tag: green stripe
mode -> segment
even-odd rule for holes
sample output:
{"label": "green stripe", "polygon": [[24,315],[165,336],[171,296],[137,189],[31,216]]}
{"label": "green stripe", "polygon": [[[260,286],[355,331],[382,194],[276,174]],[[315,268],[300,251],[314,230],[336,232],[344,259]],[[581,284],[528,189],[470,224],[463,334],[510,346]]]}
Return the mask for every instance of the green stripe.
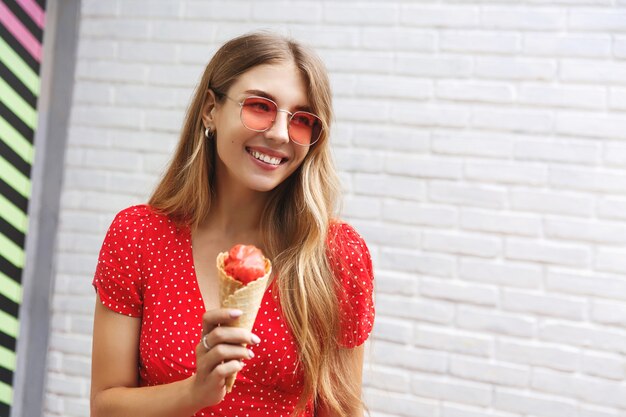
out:
{"label": "green stripe", "polygon": [[39,77],[4,40],[0,37],[0,59],[11,71],[35,96],[39,96]]}
{"label": "green stripe", "polygon": [[0,382],[0,402],[10,405],[12,404],[13,391],[12,387],[3,382]]}
{"label": "green stripe", "polygon": [[31,186],[30,179],[23,174],[18,170],[11,164],[4,159],[5,158],[0,157],[0,179],[4,180],[8,184],[16,191],[25,197],[29,199]]}
{"label": "green stripe", "polygon": [[18,304],[21,304],[22,294],[22,289],[21,285],[10,278],[4,274],[0,270],[0,294],[4,295],[4,296]]}
{"label": "green stripe", "polygon": [[25,234],[27,230],[28,220],[27,216],[22,210],[17,207],[9,200],[0,194],[0,216],[19,231]]}
{"label": "green stripe", "polygon": [[10,124],[6,120],[0,116],[0,139],[5,143],[26,162],[32,165],[34,149],[32,144],[23,136]]}
{"label": "green stripe", "polygon": [[37,122],[37,114],[35,110],[0,77],[0,100],[14,113],[29,127],[34,130]]}
{"label": "green stripe", "polygon": [[19,323],[16,317],[14,317],[5,312],[0,309],[0,331],[16,339],[18,335]]}
{"label": "green stripe", "polygon": [[16,360],[16,356],[14,352],[0,345],[0,366],[11,371],[15,371]]}
{"label": "green stripe", "polygon": [[0,254],[1,254],[14,265],[19,268],[23,268],[24,264],[24,257],[25,255],[23,249],[5,236],[0,232]]}

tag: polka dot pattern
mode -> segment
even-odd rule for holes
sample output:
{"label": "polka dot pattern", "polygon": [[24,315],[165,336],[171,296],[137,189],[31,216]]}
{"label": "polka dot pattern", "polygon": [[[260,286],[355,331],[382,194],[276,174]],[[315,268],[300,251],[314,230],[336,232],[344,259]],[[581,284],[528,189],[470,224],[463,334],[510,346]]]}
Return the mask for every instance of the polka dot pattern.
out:
{"label": "polka dot pattern", "polygon": [[[201,319],[205,309],[194,271],[190,230],[178,227],[165,216],[155,213],[145,204],[124,209],[117,215],[108,231],[101,250],[93,283],[104,305],[121,314],[142,318],[139,366],[141,386],[157,385],[184,379],[195,372],[195,347],[200,338],[202,327]],[[233,391],[219,404],[199,411],[195,416],[237,416],[241,417],[278,416],[290,416],[303,390],[303,373],[299,363],[296,343],[281,311],[277,287],[272,283],[266,291],[253,330],[263,340],[259,345],[249,347],[255,354],[254,358],[247,360],[243,369],[238,375]],[[372,329],[374,314],[372,295],[372,268],[370,255],[361,237],[348,224],[338,223],[332,226],[328,246],[329,258],[341,283],[339,296],[342,318],[341,344],[348,347],[364,343]],[[302,416],[313,416],[311,401]]]}

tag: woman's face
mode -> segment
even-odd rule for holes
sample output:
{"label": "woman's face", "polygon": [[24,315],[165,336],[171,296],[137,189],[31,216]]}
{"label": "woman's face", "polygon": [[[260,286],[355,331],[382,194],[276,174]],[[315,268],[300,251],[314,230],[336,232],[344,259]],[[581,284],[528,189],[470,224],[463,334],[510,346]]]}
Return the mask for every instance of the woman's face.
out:
{"label": "woman's face", "polygon": [[279,110],[272,126],[266,132],[258,132],[250,130],[243,125],[240,117],[241,107],[238,103],[252,95],[270,98],[277,104],[279,109],[287,110],[292,113],[309,107],[305,82],[295,65],[291,62],[255,66],[242,74],[226,93],[231,99],[226,98],[211,111],[214,129],[216,133],[217,164],[216,171],[218,180],[222,186],[232,189],[240,188],[262,192],[271,191],[292,174],[300,166],[308,151],[308,147],[296,144],[290,140],[287,127],[290,115]]}

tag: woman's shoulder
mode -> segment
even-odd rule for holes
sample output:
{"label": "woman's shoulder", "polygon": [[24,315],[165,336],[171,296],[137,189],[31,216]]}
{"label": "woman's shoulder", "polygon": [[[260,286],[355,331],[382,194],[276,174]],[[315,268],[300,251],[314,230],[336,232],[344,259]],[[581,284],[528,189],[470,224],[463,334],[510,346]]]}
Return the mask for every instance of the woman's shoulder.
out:
{"label": "woman's shoulder", "polygon": [[158,228],[158,225],[164,225],[171,226],[173,223],[166,214],[161,213],[147,204],[137,204],[123,209],[116,214],[113,224],[118,226],[125,225],[128,227],[133,226],[134,229],[143,229]]}
{"label": "woman's shoulder", "polygon": [[370,251],[364,239],[351,224],[339,219],[331,221],[329,227],[327,241],[327,246],[329,258],[332,264],[337,267],[342,271],[356,269],[371,275],[372,271],[372,263]]}

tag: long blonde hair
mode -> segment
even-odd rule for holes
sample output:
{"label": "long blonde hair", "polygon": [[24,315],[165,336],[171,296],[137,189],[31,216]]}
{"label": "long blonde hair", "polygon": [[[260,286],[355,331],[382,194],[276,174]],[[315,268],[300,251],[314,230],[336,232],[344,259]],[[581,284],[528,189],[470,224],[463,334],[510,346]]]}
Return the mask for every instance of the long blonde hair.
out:
{"label": "long blonde hair", "polygon": [[[321,403],[334,415],[345,416],[360,405],[360,383],[352,374],[347,351],[339,346],[339,321],[338,283],[327,257],[327,242],[329,226],[333,220],[339,197],[339,182],[332,160],[328,137],[332,115],[332,100],[330,86],[324,65],[314,52],[292,40],[272,33],[261,32],[240,36],[224,44],[216,53],[207,66],[189,107],[175,155],[148,204],[171,217],[174,221],[196,227],[208,213],[215,194],[215,162],[216,154],[214,141],[206,141],[201,115],[208,87],[217,92],[226,92],[241,74],[258,65],[293,61],[308,85],[307,97],[312,111],[320,117],[324,128],[321,138],[310,149],[300,167],[288,178],[272,191],[261,217],[260,223],[267,256],[271,259],[279,277],[278,282],[280,303],[285,317],[299,348],[299,360],[304,372],[303,394],[294,412],[302,411],[310,397]],[[224,100],[223,96],[216,94],[216,101]]]}

